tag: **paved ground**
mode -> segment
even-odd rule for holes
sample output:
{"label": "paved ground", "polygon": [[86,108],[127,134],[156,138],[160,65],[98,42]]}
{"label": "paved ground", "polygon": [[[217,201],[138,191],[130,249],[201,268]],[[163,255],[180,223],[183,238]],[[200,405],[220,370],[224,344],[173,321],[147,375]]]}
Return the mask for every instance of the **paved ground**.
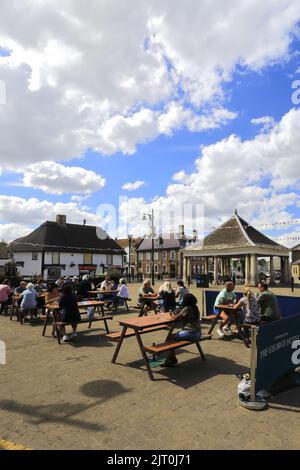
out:
{"label": "paved ground", "polygon": [[[3,439],[34,449],[268,449],[300,449],[300,403],[299,390],[293,389],[271,400],[269,408],[262,412],[247,411],[238,405],[236,390],[238,381],[236,374],[247,371],[250,361],[250,353],[239,340],[227,341],[215,339],[202,345],[208,359],[205,363],[201,362],[195,347],[178,354],[179,366],[167,369],[159,368],[155,374],[158,380],[151,383],[143,367],[135,339],[127,339],[118,359],[120,364],[110,364],[115,345],[99,337],[98,322],[92,331],[86,331],[83,324],[80,328],[80,334],[72,344],[59,345],[49,337],[41,338],[41,326],[20,325],[0,316],[0,339],[5,341],[7,348],[7,365],[0,365],[0,446]],[[151,344],[164,338],[164,332],[144,336],[144,343]],[[112,330],[118,329],[118,315],[113,321]],[[130,286],[131,295],[135,295],[136,286]]]}

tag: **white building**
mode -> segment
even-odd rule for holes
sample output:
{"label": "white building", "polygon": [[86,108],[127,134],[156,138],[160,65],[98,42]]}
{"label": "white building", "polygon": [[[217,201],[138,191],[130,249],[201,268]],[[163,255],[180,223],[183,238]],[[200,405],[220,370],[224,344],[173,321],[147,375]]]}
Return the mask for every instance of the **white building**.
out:
{"label": "white building", "polygon": [[0,243],[0,276],[4,276],[5,270],[5,265],[8,261],[9,260],[9,256],[7,250],[6,244],[1,242]]}
{"label": "white building", "polygon": [[124,251],[118,244],[103,231],[94,226],[72,224],[66,223],[66,216],[62,215],[58,215],[55,222],[47,221],[27,236],[18,239],[12,242],[9,247],[14,256],[17,266],[19,272],[22,277],[27,277],[37,275],[49,280],[56,279],[61,275],[66,276],[79,276],[87,273],[93,275],[100,275],[105,273],[111,269],[118,269],[122,271]]}

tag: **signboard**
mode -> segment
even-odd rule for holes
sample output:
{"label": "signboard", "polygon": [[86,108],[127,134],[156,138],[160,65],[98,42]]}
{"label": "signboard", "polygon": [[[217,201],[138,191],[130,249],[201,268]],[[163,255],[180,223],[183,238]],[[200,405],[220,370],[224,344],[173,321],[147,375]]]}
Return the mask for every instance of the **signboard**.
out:
{"label": "signboard", "polygon": [[254,341],[252,344],[252,352],[251,377],[255,377],[255,381],[252,382],[256,388],[252,390],[253,394],[263,389],[267,389],[277,381],[300,366],[300,315],[295,315],[281,320],[270,323],[254,329]]}

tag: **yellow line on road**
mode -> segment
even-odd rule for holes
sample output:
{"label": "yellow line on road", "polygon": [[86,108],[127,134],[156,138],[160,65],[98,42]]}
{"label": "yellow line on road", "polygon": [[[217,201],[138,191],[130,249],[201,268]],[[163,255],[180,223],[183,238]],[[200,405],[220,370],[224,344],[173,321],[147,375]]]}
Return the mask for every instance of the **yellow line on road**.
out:
{"label": "yellow line on road", "polygon": [[0,438],[0,450],[31,450],[31,449],[21,445],[16,444],[12,442],[5,440],[1,440]]}

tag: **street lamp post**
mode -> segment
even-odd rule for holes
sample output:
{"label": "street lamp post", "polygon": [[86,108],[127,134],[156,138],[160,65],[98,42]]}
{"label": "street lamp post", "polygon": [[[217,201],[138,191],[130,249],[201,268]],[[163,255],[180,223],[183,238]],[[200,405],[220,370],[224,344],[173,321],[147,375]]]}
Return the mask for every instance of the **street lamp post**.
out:
{"label": "street lamp post", "polygon": [[129,255],[128,264],[128,282],[131,283],[131,251],[132,239],[132,235],[128,235],[129,245],[129,253],[128,257]]}
{"label": "street lamp post", "polygon": [[147,216],[151,222],[151,237],[152,243],[151,254],[152,270],[151,268],[152,275],[152,279],[151,279],[153,287],[155,285],[155,281],[154,264],[154,212],[152,208],[151,213],[152,214],[148,214],[144,213],[143,216],[143,220],[147,220]]}

